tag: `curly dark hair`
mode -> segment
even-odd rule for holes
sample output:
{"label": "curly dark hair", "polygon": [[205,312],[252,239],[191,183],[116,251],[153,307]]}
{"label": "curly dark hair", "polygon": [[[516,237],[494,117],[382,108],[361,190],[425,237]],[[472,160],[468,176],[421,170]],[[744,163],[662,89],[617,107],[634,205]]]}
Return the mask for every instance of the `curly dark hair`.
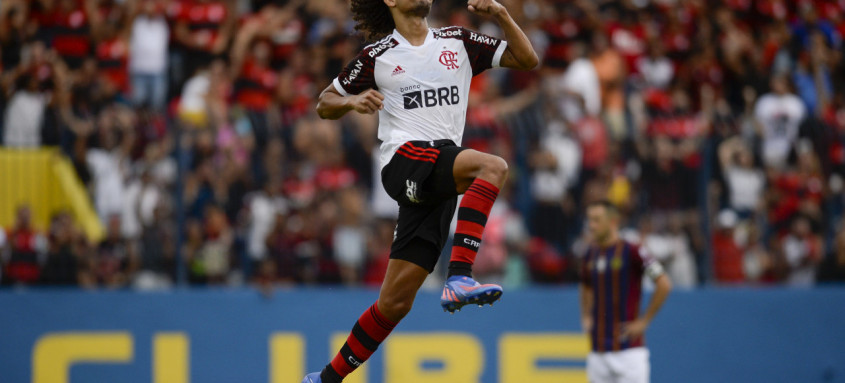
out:
{"label": "curly dark hair", "polygon": [[396,26],[389,8],[382,0],[351,0],[351,10],[354,22],[356,22],[355,29],[363,34],[368,41],[374,41],[382,38],[391,33]]}

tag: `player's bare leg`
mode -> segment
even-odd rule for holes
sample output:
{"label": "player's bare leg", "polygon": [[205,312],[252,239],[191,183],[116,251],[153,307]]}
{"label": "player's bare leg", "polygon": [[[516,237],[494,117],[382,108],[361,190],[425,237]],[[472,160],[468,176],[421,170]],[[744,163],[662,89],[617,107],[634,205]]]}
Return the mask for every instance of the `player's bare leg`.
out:
{"label": "player's bare leg", "polygon": [[379,311],[388,319],[393,322],[399,322],[411,309],[417,292],[424,282],[429,273],[423,268],[413,263],[399,259],[390,259],[388,263],[387,270],[381,288],[377,303]]}
{"label": "player's bare leg", "polygon": [[500,157],[472,150],[464,150],[456,158],[453,170],[457,191],[465,195],[458,209],[458,220],[454,238],[448,274],[441,298],[441,304],[445,311],[453,313],[468,304],[477,304],[481,306],[495,302],[502,294],[501,286],[490,284],[482,285],[472,278],[471,269],[480,246],[483,233],[489,214],[497,196],[507,177],[508,171],[507,163]]}

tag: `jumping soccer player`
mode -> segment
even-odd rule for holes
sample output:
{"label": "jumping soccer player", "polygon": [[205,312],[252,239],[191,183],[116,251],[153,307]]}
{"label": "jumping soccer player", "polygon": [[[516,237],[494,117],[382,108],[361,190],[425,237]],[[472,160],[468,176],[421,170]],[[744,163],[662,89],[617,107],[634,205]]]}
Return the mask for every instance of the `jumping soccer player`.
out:
{"label": "jumping soccer player", "polygon": [[[619,237],[619,218],[617,208],[608,201],[591,203],[587,208],[588,229],[592,242],[583,263],[580,293],[581,311],[583,328],[590,336],[592,347],[587,359],[587,375],[590,383],[648,383],[650,374],[649,353],[644,344],[643,334],[663,304],[672,288],[670,280],[659,263],[637,246],[626,242]],[[641,282],[644,274],[655,282],[656,288],[644,314],[640,315]]]}
{"label": "jumping soccer player", "polygon": [[432,0],[351,0],[351,8],[356,27],[371,39],[380,39],[363,50],[320,95],[317,111],[322,118],[336,119],[351,111],[369,114],[379,112],[379,126],[381,178],[386,191],[399,205],[399,216],[389,262],[378,300],[362,314],[336,357],[321,372],[308,374],[302,383],[338,383],[368,359],[411,308],[418,290],[435,265],[447,238],[459,194],[465,194],[460,206],[447,279],[441,299],[444,310],[453,312],[468,304],[491,304],[503,294],[500,285],[480,285],[471,277],[471,267],[478,250],[489,212],[507,176],[508,168],[503,158],[460,147],[465,121],[471,78],[493,66],[529,70],[537,65],[538,59],[528,39],[503,6],[493,0],[468,0],[468,9],[474,13],[493,17],[503,30],[505,41],[458,27],[428,28],[427,18]]}

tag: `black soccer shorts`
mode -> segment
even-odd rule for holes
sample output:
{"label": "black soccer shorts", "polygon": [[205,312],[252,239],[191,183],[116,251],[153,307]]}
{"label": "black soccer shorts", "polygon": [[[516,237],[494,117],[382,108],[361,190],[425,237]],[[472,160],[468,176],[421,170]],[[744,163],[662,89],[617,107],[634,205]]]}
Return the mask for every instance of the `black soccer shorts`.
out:
{"label": "black soccer shorts", "polygon": [[[437,140],[435,141],[410,141],[401,146],[381,172],[382,182],[386,191],[399,205],[399,214],[390,256],[394,259],[401,259],[417,264],[432,273],[440,254],[448,239],[451,222],[456,209],[458,192],[453,173],[454,163],[458,154],[467,148],[460,147],[450,140]],[[409,250],[405,249],[416,237],[434,245],[430,251]]]}

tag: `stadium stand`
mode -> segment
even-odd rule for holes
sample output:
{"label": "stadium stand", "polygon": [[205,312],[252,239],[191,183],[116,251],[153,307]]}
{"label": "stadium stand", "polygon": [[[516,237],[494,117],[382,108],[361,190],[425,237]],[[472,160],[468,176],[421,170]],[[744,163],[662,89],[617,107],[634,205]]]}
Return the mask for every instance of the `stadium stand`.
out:
{"label": "stadium stand", "polygon": [[[49,202],[66,197],[58,187],[27,187],[0,204],[0,252],[2,285],[72,284],[87,288],[160,288],[178,283],[274,286],[309,284],[378,284],[386,264],[395,213],[375,176],[373,151],[377,146],[375,116],[351,115],[339,121],[321,121],[314,112],[315,97],[365,42],[353,31],[346,1],[124,0],[5,0],[0,3],[0,157],[56,146],[86,188],[103,234],[91,228],[84,209]],[[784,284],[798,286],[845,279],[845,229],[843,225],[845,177],[845,2],[830,0],[679,0],[585,1],[504,1],[543,57],[541,68],[532,72],[491,71],[474,79],[463,144],[505,157],[511,165],[511,179],[494,207],[475,273],[511,285],[573,283],[584,242],[582,227],[583,206],[596,199],[609,198],[625,213],[627,238],[641,242],[665,264],[676,286],[693,287],[703,284]],[[461,1],[437,0],[429,22],[435,26],[461,24],[496,36],[496,25],[465,12]],[[3,189],[26,187],[6,174],[0,174]]]}

